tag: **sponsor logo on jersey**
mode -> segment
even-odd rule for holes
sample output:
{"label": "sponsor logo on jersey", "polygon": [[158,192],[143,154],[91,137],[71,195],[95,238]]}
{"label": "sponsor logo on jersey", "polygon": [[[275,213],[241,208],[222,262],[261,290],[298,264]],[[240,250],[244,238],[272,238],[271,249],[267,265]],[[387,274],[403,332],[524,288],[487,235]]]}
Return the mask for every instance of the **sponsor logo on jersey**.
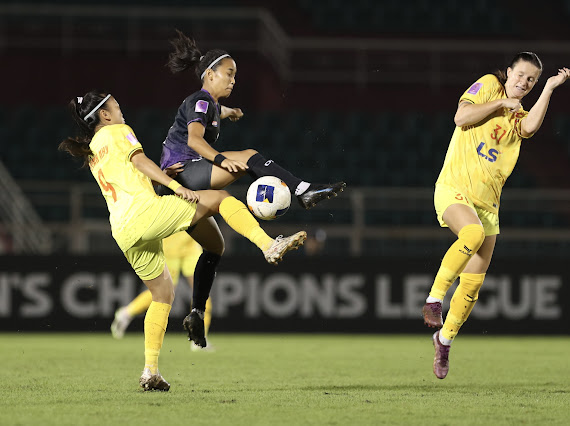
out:
{"label": "sponsor logo on jersey", "polygon": [[203,100],[198,100],[195,107],[195,112],[204,113],[206,113],[208,109],[208,102]]}
{"label": "sponsor logo on jersey", "polygon": [[483,148],[485,147],[485,143],[481,142],[478,147],[477,150],[478,155],[482,157],[488,161],[493,163],[493,162],[497,161],[497,155],[501,153],[497,150],[493,148],[491,149],[486,153],[483,152]]}
{"label": "sponsor logo on jersey", "polygon": [[475,83],[474,83],[470,88],[467,93],[474,95],[476,95],[479,91],[482,88],[483,84],[479,82]]}

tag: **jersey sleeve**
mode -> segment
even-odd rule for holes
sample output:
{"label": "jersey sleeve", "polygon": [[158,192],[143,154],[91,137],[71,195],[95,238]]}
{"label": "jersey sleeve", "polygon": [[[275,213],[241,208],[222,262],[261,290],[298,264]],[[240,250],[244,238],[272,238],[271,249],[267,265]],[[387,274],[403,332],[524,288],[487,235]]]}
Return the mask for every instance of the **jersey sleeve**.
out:
{"label": "jersey sleeve", "polygon": [[521,138],[528,139],[534,135],[524,136],[522,134],[521,128],[522,120],[528,116],[528,111],[522,110],[521,111],[516,113],[516,116],[514,125],[514,129],[517,135],[521,137]]}
{"label": "jersey sleeve", "polygon": [[214,116],[216,106],[209,100],[207,95],[205,94],[191,100],[187,99],[185,103],[187,124],[188,125],[193,122],[200,122],[205,128],[207,125],[207,123],[211,122]]}
{"label": "jersey sleeve", "polygon": [[497,77],[491,74],[489,74],[480,78],[467,89],[460,98],[460,102],[465,101],[475,104],[482,104],[488,102],[492,99],[495,99],[498,92],[501,91],[502,87]]}
{"label": "jersey sleeve", "polygon": [[140,150],[142,151],[142,145],[138,140],[133,130],[127,125],[123,125],[121,129],[121,133],[124,137],[119,142],[122,146],[122,150],[127,154],[127,158],[130,160],[134,153]]}

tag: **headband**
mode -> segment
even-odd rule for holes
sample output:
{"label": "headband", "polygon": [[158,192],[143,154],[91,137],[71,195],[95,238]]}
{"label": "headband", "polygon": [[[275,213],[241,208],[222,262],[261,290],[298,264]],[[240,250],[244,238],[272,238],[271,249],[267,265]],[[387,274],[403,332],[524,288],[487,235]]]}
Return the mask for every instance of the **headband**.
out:
{"label": "headband", "polygon": [[108,94],[103,100],[84,117],[84,121],[88,121],[86,120],[93,115],[111,96],[111,94]]}
{"label": "headband", "polygon": [[229,54],[225,54],[223,55],[222,55],[209,64],[209,65],[201,75],[200,79],[202,80],[204,77],[207,70],[207,69],[211,69],[214,65],[222,59],[226,57],[230,57],[230,55]]}

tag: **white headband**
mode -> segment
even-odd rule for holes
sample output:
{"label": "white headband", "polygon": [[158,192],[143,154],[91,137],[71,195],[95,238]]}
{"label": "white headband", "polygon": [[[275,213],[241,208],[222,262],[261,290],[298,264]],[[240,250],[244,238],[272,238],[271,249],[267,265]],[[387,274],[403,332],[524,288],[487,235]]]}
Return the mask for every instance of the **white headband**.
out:
{"label": "white headband", "polygon": [[94,108],[84,117],[84,121],[88,121],[86,120],[95,113],[111,96],[111,94],[109,94]]}
{"label": "white headband", "polygon": [[231,55],[228,54],[224,54],[216,59],[211,63],[209,65],[201,75],[200,79],[202,80],[204,77],[206,73],[207,69],[211,69],[214,65],[222,59]]}

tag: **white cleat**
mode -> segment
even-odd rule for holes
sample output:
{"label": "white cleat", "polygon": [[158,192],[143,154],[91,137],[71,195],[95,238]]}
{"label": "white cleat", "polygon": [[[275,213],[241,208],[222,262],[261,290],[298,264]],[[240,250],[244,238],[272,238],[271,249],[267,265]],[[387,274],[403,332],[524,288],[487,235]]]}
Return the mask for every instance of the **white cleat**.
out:
{"label": "white cleat", "polygon": [[170,389],[170,385],[161,375],[158,371],[157,374],[151,374],[150,368],[145,368],[140,378],[139,383],[144,391],[152,391],[156,390],[159,391],[167,391]]}
{"label": "white cleat", "polygon": [[127,309],[124,307],[119,309],[115,312],[115,316],[114,320],[111,325],[111,330],[112,336],[116,339],[123,339],[125,332],[133,318],[128,314]]}
{"label": "white cleat", "polygon": [[281,235],[277,237],[269,248],[263,252],[264,256],[268,263],[272,264],[276,264],[281,261],[284,255],[289,251],[294,249],[298,249],[304,242],[307,237],[307,233],[304,231],[300,231],[293,235],[288,237],[284,237]]}

